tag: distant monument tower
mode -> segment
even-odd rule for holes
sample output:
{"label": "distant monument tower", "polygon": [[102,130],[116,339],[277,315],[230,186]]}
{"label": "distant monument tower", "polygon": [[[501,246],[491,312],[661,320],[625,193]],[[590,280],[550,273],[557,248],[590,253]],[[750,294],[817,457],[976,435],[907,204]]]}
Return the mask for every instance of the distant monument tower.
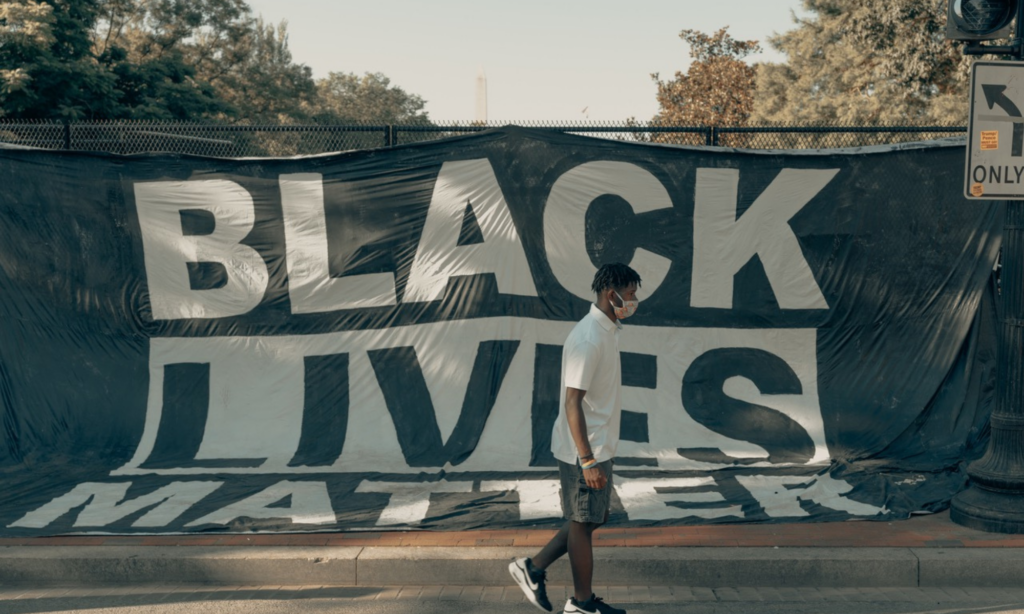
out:
{"label": "distant monument tower", "polygon": [[487,80],[482,66],[481,65],[476,82],[476,111],[475,122],[479,124],[486,124],[488,119],[487,100]]}

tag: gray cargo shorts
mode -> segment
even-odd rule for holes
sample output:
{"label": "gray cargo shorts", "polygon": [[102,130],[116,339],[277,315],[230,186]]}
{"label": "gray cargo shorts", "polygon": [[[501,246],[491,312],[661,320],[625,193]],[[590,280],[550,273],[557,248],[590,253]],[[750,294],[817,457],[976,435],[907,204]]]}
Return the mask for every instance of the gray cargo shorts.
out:
{"label": "gray cargo shorts", "polygon": [[613,460],[598,463],[607,478],[607,485],[600,490],[590,488],[586,483],[582,469],[578,462],[573,466],[558,460],[560,479],[561,501],[564,517],[568,520],[582,523],[603,524],[607,521],[611,501]]}

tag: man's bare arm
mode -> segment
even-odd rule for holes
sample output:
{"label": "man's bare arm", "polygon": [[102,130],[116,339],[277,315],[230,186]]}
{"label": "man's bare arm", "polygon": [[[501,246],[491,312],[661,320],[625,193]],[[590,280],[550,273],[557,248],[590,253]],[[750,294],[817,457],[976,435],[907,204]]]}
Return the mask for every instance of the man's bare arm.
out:
{"label": "man's bare arm", "polygon": [[[586,391],[568,387],[566,391],[565,401],[566,417],[570,431],[577,448],[578,453],[582,462],[592,459],[593,455],[587,434],[587,424],[583,413],[582,404]],[[596,466],[584,471],[584,477],[589,487],[600,490],[606,486],[607,480],[602,469]]]}

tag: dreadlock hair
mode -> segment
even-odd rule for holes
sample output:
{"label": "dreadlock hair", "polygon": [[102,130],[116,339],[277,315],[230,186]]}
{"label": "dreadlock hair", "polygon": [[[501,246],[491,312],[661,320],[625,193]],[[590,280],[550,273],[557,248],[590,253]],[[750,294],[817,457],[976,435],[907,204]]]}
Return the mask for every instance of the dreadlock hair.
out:
{"label": "dreadlock hair", "polygon": [[592,290],[596,295],[607,289],[619,289],[624,288],[634,283],[639,287],[641,283],[641,279],[637,272],[625,264],[617,263],[603,264],[595,275],[592,285]]}

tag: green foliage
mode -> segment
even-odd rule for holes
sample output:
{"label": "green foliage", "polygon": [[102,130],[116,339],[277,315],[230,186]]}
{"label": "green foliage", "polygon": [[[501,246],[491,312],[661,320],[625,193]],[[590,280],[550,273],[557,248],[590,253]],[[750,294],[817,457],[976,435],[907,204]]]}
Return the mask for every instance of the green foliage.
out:
{"label": "green foliage", "polygon": [[14,117],[84,119],[104,116],[112,111],[112,99],[116,96],[115,79],[91,53],[90,27],[95,20],[97,0],[14,0],[0,4],[0,114]]}
{"label": "green foliage", "polygon": [[98,33],[122,10],[138,8],[126,0],[17,0],[0,4],[0,77],[4,81],[0,90],[0,114],[16,118],[84,120],[105,119],[182,119],[207,116],[224,108],[210,86],[194,80],[194,70],[184,55],[176,51],[135,58],[111,36],[125,25],[106,29],[101,39]]}
{"label": "green foliage", "polygon": [[269,24],[254,16],[245,0],[0,0],[0,117],[54,119],[218,120],[254,123],[278,123],[371,121],[381,123],[428,123],[422,99],[399,88],[381,74],[354,75],[334,73],[317,82],[308,66],[294,62],[288,46],[287,23]]}
{"label": "green foliage", "polygon": [[692,62],[686,73],[676,72],[674,80],[661,81],[658,74],[651,75],[658,88],[659,112],[652,121],[661,125],[697,126],[744,125],[752,109],[755,71],[742,60],[749,55],[761,51],[757,41],[740,41],[731,37],[726,26],[710,36],[695,30],[683,30],[679,37],[689,44]]}
{"label": "green foliage", "polygon": [[283,22],[277,26],[266,24],[259,18],[244,39],[241,59],[230,66],[229,70],[219,74],[211,72],[208,78],[217,86],[220,96],[235,109],[237,116],[253,122],[290,123],[309,120],[306,109],[316,97],[316,87],[310,67],[294,63],[287,42],[287,23]]}
{"label": "green foliage", "polygon": [[100,58],[117,78],[119,108],[108,118],[142,120],[183,120],[215,116],[229,109],[226,103],[219,99],[213,87],[209,84],[196,79],[194,68],[188,64],[181,54],[174,52],[137,62],[130,61],[125,50],[116,46],[108,49]]}
{"label": "green foliage", "polygon": [[425,101],[417,95],[407,93],[402,88],[392,85],[387,77],[379,73],[369,73],[362,75],[332,72],[328,77],[317,82],[317,98],[310,110],[311,116],[319,123],[336,123],[367,122],[387,124],[429,125],[428,114],[424,111]]}
{"label": "green foliage", "polygon": [[[303,96],[313,91],[313,82],[308,67],[293,64],[288,50],[284,23],[277,29],[254,18],[245,0],[107,0],[104,22],[97,32],[96,41],[101,54],[122,54],[130,66],[131,84],[142,84],[139,89],[145,100],[158,103],[135,107],[135,119],[244,119],[257,122],[291,120],[290,112],[298,109]],[[283,70],[299,77],[281,88],[279,73]],[[167,108],[161,108],[161,100],[168,100]]]}
{"label": "green foliage", "polygon": [[770,38],[769,43],[788,57],[785,63],[759,65],[752,121],[758,123],[807,124],[823,123],[857,125],[913,123],[966,124],[970,61],[962,55],[959,46],[945,39],[946,2],[933,0],[804,0],[802,7],[812,15],[804,19],[794,18],[797,28]]}

